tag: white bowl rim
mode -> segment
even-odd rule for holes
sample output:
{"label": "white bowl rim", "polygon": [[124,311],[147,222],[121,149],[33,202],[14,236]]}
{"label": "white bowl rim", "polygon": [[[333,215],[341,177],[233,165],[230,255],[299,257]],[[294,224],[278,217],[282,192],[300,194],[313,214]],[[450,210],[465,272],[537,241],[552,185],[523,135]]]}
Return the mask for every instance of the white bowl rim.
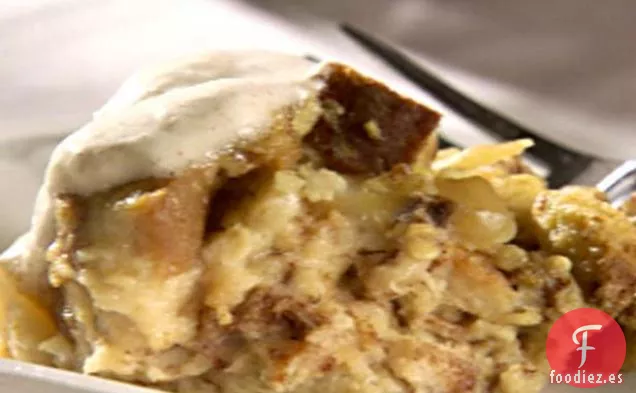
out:
{"label": "white bowl rim", "polygon": [[125,383],[108,380],[102,378],[81,374],[74,372],[48,367],[7,359],[0,359],[0,380],[4,376],[15,378],[22,378],[28,380],[35,380],[62,387],[82,389],[92,393],[157,393],[157,390],[145,388]]}

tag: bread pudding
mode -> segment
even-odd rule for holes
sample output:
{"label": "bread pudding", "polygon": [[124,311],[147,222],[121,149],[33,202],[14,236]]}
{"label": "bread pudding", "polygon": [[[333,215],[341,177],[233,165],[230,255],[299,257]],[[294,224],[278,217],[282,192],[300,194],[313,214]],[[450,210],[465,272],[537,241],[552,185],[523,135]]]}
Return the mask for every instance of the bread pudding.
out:
{"label": "bread pudding", "polygon": [[598,307],[613,316],[627,333],[630,356],[636,351],[636,231],[634,202],[616,211],[596,189],[579,187],[551,190],[519,158],[533,142],[522,140],[461,150],[437,148],[435,130],[441,115],[340,63],[317,64],[292,55],[253,52],[206,54],[143,72],[130,79],[89,124],[67,138],[54,152],[37,202],[31,230],[3,254],[0,270],[0,356],[56,367],[179,393],[359,392],[372,393],[537,393],[545,383],[548,367],[544,352],[547,331],[557,317],[578,307]]}

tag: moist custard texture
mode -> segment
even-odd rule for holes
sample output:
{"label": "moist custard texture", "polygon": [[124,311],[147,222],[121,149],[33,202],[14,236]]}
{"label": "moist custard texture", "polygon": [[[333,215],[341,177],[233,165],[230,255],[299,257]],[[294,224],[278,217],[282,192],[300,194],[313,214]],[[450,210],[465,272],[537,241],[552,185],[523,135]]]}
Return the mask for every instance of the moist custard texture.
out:
{"label": "moist custard texture", "polygon": [[[50,302],[22,293],[11,269],[0,269],[5,313],[0,313],[3,330],[0,351],[6,356],[179,393],[359,392],[396,393],[539,392],[546,380],[545,340],[549,327],[561,314],[579,307],[598,307],[616,318],[627,335],[629,356],[636,352],[636,233],[634,201],[616,211],[598,191],[580,186],[548,191],[544,181],[525,167],[519,156],[533,144],[526,140],[460,150],[437,150],[434,130],[440,115],[343,66],[330,64],[317,77],[325,83],[319,94],[278,114],[269,133],[255,140],[236,144],[212,160],[192,166],[172,177],[144,179],[89,195],[55,195],[55,238],[47,253]],[[625,367],[634,367],[630,356]]]}

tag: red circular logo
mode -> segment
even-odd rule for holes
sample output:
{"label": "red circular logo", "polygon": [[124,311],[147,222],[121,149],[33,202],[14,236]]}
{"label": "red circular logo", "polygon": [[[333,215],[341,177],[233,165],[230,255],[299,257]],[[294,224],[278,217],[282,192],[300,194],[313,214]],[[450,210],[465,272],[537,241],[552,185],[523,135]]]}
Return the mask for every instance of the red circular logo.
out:
{"label": "red circular logo", "polygon": [[592,308],[581,308],[570,311],[559,318],[550,329],[546,343],[546,356],[551,368],[550,383],[565,383],[577,387],[594,387],[607,383],[622,383],[622,376],[619,372],[624,362],[626,354],[626,343],[624,334],[620,326],[613,318],[603,311]]}

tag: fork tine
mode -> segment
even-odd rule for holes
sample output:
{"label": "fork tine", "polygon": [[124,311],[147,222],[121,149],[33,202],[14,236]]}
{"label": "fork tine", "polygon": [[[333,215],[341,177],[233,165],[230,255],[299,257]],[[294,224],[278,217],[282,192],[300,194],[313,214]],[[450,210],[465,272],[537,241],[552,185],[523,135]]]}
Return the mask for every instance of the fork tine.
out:
{"label": "fork tine", "polygon": [[620,184],[631,176],[636,175],[636,160],[630,160],[632,161],[627,161],[618,167],[614,169],[611,173],[606,176],[597,184],[597,188],[605,193],[609,193],[614,189]]}
{"label": "fork tine", "polygon": [[558,145],[541,137],[536,133],[523,126],[484,106],[460,92],[409,58],[398,50],[358,29],[346,24],[341,24],[341,28],[344,32],[370,51],[381,58],[401,74],[432,95],[464,118],[480,126],[484,131],[497,138],[507,140],[529,138],[534,139],[535,145],[530,149],[529,153],[550,167],[550,172],[548,179],[550,186],[557,187],[567,184],[585,170],[593,162],[592,158]]}

